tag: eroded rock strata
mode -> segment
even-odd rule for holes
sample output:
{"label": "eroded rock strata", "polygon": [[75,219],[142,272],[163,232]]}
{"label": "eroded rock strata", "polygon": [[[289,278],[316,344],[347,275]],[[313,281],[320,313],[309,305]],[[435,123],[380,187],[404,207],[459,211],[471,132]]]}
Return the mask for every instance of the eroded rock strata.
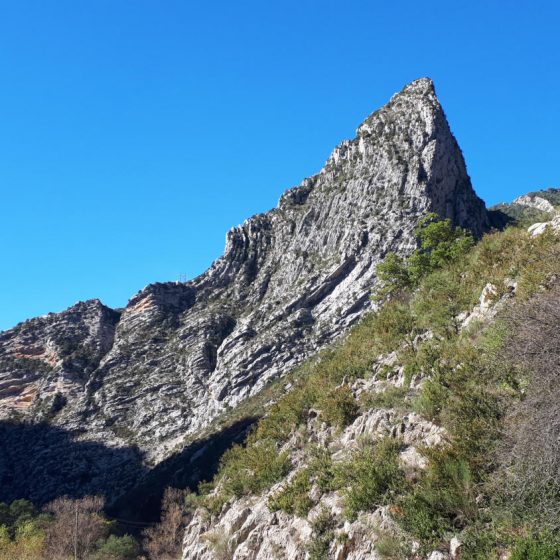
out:
{"label": "eroded rock strata", "polygon": [[[227,233],[225,252],[204,274],[187,283],[160,283],[149,285],[131,299],[125,309],[115,312],[96,300],[80,303],[63,312],[29,320],[0,335],[0,415],[5,419],[14,417],[65,431],[71,441],[99,443],[107,450],[134,449],[133,467],[117,469],[111,483],[113,497],[133,486],[144,472],[136,463],[139,456],[147,468],[159,463],[180,448],[186,437],[207,426],[213,419],[250,396],[346,331],[372,304],[370,300],[376,265],[389,250],[405,255],[415,247],[414,227],[419,217],[432,210],[479,235],[489,226],[484,204],[474,193],[461,153],[429,79],[420,79],[410,84],[362,123],[354,139],[338,145],[321,171],[285,193],[274,210],[254,216]],[[41,461],[41,442],[36,444],[34,457],[11,457],[0,464],[1,476],[10,471],[13,496],[29,495],[29,477],[17,478],[17,461]],[[109,482],[89,476],[98,470],[93,456],[84,468],[90,491]],[[33,490],[36,501],[53,498],[53,484]],[[57,493],[80,489],[79,479],[61,480]],[[55,472],[57,455],[46,455]]]}

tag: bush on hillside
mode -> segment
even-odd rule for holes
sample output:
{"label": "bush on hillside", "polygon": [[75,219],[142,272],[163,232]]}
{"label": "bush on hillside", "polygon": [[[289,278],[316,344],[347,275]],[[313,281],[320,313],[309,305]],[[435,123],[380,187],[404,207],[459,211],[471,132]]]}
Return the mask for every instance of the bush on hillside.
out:
{"label": "bush on hillside", "polygon": [[398,502],[401,513],[400,520],[404,529],[424,543],[435,546],[447,532],[460,530],[476,517],[477,511],[475,499],[475,486],[472,479],[472,474],[466,461],[457,456],[452,449],[434,449],[425,451],[429,459],[429,468],[422,478],[415,484],[410,492],[402,494]]}
{"label": "bush on hillside", "polygon": [[330,512],[323,508],[312,523],[312,536],[308,546],[309,560],[323,560],[327,559],[331,543],[335,537],[335,531],[336,523]]}
{"label": "bush on hillside", "polygon": [[557,539],[552,538],[548,533],[540,536],[531,536],[519,539],[515,545],[509,560],[560,560],[560,544]]}
{"label": "bush on hillside", "polygon": [[359,408],[351,389],[346,385],[335,388],[321,395],[317,400],[316,406],[321,412],[321,418],[329,425],[342,428],[347,426],[356,418]]}
{"label": "bush on hillside", "polygon": [[273,511],[281,510],[289,514],[294,514],[300,517],[306,517],[313,504],[309,496],[312,485],[310,478],[312,471],[308,468],[304,468],[297,472],[291,481],[268,500],[268,507]]}
{"label": "bush on hillside", "polygon": [[106,541],[101,541],[98,545],[96,552],[92,555],[92,560],[135,560],[139,557],[140,549],[138,542],[131,535],[118,536],[114,535],[110,535]]}
{"label": "bush on hillside", "polygon": [[226,495],[240,497],[244,495],[259,493],[268,488],[288,474],[292,467],[287,452],[279,452],[276,443],[269,439],[257,441],[250,439],[246,447],[235,445],[225,453],[222,460],[221,485],[223,491]]}
{"label": "bush on hillside", "polygon": [[390,438],[385,438],[376,443],[366,442],[355,452],[349,460],[340,465],[337,471],[339,475],[340,486],[344,486],[345,509],[349,519],[355,519],[360,511],[371,511],[381,506],[389,503],[404,484],[404,475],[399,466],[398,455],[403,446],[401,441]]}
{"label": "bush on hillside", "polygon": [[511,409],[506,422],[506,435],[501,456],[503,467],[500,479],[502,487],[505,480],[508,484],[506,489],[507,501],[515,505],[517,513],[540,530],[547,529],[553,532],[560,532],[560,328],[560,286],[556,285],[549,291],[536,297],[509,313],[513,334],[507,350],[508,356],[524,371],[526,388],[522,399]]}
{"label": "bush on hillside", "polygon": [[474,244],[474,240],[471,234],[465,229],[453,226],[451,220],[440,218],[436,213],[430,213],[418,221],[415,231],[418,239],[419,247],[409,257],[405,259],[391,252],[386,255],[384,261],[377,266],[378,280],[380,284],[376,294],[377,298],[384,299],[388,296],[394,296],[408,289],[418,286],[421,279],[436,270],[463,257],[470,251]]}

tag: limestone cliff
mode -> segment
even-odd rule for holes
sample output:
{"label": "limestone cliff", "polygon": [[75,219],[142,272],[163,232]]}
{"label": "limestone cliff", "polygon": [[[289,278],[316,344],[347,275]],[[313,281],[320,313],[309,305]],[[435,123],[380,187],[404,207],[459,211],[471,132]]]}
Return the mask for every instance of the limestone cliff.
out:
{"label": "limestone cliff", "polygon": [[[185,438],[208,425],[211,420],[250,396],[343,333],[371,306],[370,295],[376,280],[375,267],[389,250],[407,255],[415,246],[414,227],[419,217],[432,210],[479,235],[489,226],[484,204],[474,193],[461,153],[429,79],[423,78],[408,85],[358,127],[356,138],[338,145],[321,171],[285,193],[274,210],[253,217],[227,233],[225,252],[207,272],[187,283],[170,282],[150,285],[133,297],[122,311],[112,311],[96,300],[78,304],[64,312],[27,321],[0,335],[0,414],[63,429],[73,441],[100,443],[110,449],[134,448],[144,467],[116,470],[109,484],[116,494],[134,486],[147,465],[157,464],[180,448]],[[80,476],[64,479],[68,491],[82,487],[90,491],[109,483],[93,457]],[[0,500],[29,494],[30,479],[17,479],[18,457],[0,465],[0,477],[10,471],[12,494]],[[39,501],[52,498],[52,487],[37,481],[32,494]],[[56,462],[56,456],[40,459]]]}

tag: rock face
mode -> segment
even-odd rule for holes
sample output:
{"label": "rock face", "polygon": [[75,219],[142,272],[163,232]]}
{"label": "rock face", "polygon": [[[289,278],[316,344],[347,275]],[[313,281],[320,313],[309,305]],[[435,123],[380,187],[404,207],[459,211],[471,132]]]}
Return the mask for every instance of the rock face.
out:
{"label": "rock face", "polygon": [[[449,541],[449,554],[437,551],[422,555],[418,551],[419,543],[412,540],[399,525],[394,514],[400,508],[394,504],[374,506],[368,511],[361,511],[354,519],[345,514],[345,489],[334,490],[326,484],[322,489],[318,481],[327,471],[317,463],[313,464],[313,448],[322,450],[339,469],[366,442],[377,442],[384,438],[398,439],[402,446],[398,455],[398,462],[408,481],[417,480],[430,461],[426,450],[448,445],[449,435],[445,428],[430,421],[412,410],[424,384],[430,378],[430,372],[419,371],[405,383],[405,366],[399,362],[398,353],[394,351],[376,358],[367,376],[349,382],[347,386],[356,402],[364,402],[373,396],[388,395],[399,387],[402,392],[399,404],[391,406],[391,400],[378,400],[375,406],[365,407],[345,428],[329,426],[322,418],[322,410],[308,410],[306,421],[296,427],[278,451],[287,455],[293,468],[286,477],[259,494],[228,498],[219,511],[208,511],[201,507],[194,512],[186,528],[183,541],[183,560],[213,560],[226,557],[232,560],[265,560],[276,558],[295,560],[307,560],[313,556],[309,553],[314,537],[314,525],[319,515],[330,517],[332,534],[325,558],[340,560],[381,560],[388,557],[433,560],[446,560],[460,557],[461,542],[454,536]],[[463,312],[459,317],[461,330],[475,322],[480,324],[492,322],[498,311],[515,297],[516,285],[507,282],[508,291],[499,298],[496,286],[488,283],[482,290],[478,304],[470,311]],[[296,509],[278,506],[277,498],[292,485],[306,468],[316,475],[305,496],[308,501],[307,508]],[[390,535],[403,545],[399,553],[393,550],[391,557],[381,553],[383,538]],[[434,338],[430,330],[415,338],[416,349],[422,342]],[[366,495],[368,484],[363,481],[359,488]],[[212,493],[219,495],[220,481]],[[304,493],[301,486],[293,492]]]}
{"label": "rock face", "polygon": [[[5,419],[16,412],[32,422],[42,420],[68,431],[75,439],[95,441],[112,448],[135,446],[148,464],[158,463],[180,446],[186,436],[202,428],[221,413],[260,391],[267,382],[281,375],[347,330],[372,305],[369,298],[375,279],[375,266],[389,250],[404,254],[415,248],[414,226],[420,216],[432,210],[479,235],[489,226],[484,203],[474,194],[463,159],[429,79],[420,79],[407,86],[358,128],[356,139],[340,143],[319,173],[283,194],[276,209],[253,217],[227,233],[225,253],[205,273],[188,283],[152,284],[133,297],[122,312],[110,310],[97,301],[80,303],[62,313],[28,321],[0,335],[0,413]],[[25,481],[21,481],[21,495],[25,495]],[[128,478],[123,488],[135,482]]]}
{"label": "rock face", "polygon": [[[279,451],[288,453],[294,469],[286,478],[261,495],[247,496],[229,500],[218,514],[209,515],[204,510],[196,510],[186,529],[183,542],[183,560],[215,560],[226,549],[231,560],[266,560],[274,558],[284,558],[292,560],[305,560],[309,558],[308,546],[313,537],[313,522],[320,514],[326,512],[332,517],[335,537],[329,546],[328,558],[340,560],[382,560],[375,548],[382,532],[398,533],[398,528],[386,505],[371,512],[363,512],[352,522],[343,520],[344,497],[340,492],[323,492],[315,485],[309,493],[312,504],[308,515],[291,514],[269,507],[270,501],[284,489],[307,465],[300,441],[301,433],[294,433]],[[343,430],[327,426],[316,413],[310,413],[304,430],[306,446],[317,446],[328,451],[335,465],[348,458],[354,450],[359,449],[361,441],[379,439],[399,434],[405,447],[400,453],[399,462],[410,477],[426,468],[427,459],[418,451],[442,444],[446,431],[415,413],[407,413],[389,408],[372,408],[359,416]],[[404,370],[388,356],[381,356],[373,368],[371,378],[354,381],[351,390],[356,399],[365,394],[380,393],[402,385]],[[418,385],[409,391],[409,402],[418,392]],[[383,379],[378,376],[384,371]]]}
{"label": "rock face", "polygon": [[523,195],[515,199],[512,203],[534,208],[543,212],[554,212],[554,206],[547,200],[535,194],[531,194],[527,195]]}
{"label": "rock face", "polygon": [[30,320],[9,331],[0,334],[0,414],[5,417],[16,412],[29,413],[38,418],[55,413],[57,408],[62,408],[66,401],[78,398],[82,395],[84,384],[113,345],[116,325],[119,319],[119,313],[106,307],[97,299],[77,304],[64,312]]}
{"label": "rock face", "polygon": [[550,221],[544,222],[536,223],[532,225],[528,228],[528,232],[534,237],[541,235],[547,231],[551,231],[555,233],[560,232],[560,215],[555,215]]}

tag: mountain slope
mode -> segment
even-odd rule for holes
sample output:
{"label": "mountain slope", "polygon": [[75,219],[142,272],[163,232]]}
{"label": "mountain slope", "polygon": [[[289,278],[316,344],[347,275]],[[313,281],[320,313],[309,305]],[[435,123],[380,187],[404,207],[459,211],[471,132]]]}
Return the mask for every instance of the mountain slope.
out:
{"label": "mountain slope", "polygon": [[[426,229],[426,238],[440,240],[433,252],[441,255],[436,267],[425,267],[413,288],[394,286],[393,297],[379,310],[366,316],[345,338],[291,377],[289,391],[275,401],[242,446],[234,446],[224,457],[214,483],[203,485],[198,496],[190,496],[192,516],[185,531],[183,560],[266,560],[273,558],[296,560],[355,560],[408,559],[412,560],[556,558],[560,550],[558,508],[560,483],[558,451],[559,345],[560,301],[559,272],[560,240],[555,220],[539,231],[512,228],[486,235],[475,248],[463,243],[459,252],[444,252],[442,228]],[[391,267],[397,279],[404,271]]]}
{"label": "mountain slope", "polygon": [[[413,229],[419,217],[432,210],[479,235],[490,225],[483,202],[474,194],[463,159],[429,79],[419,79],[406,87],[359,127],[356,138],[338,146],[320,172],[284,194],[276,209],[253,217],[227,233],[225,252],[206,273],[187,283],[152,284],[133,297],[122,312],[110,310],[97,301],[81,303],[62,313],[28,321],[0,335],[0,412],[6,419],[16,414],[32,422],[43,421],[66,430],[73,439],[99,442],[110,448],[135,447],[149,465],[157,464],[183,445],[184,440],[225,411],[246,399],[345,332],[372,305],[369,296],[376,281],[375,268],[389,250],[406,256],[417,245]],[[110,481],[114,492],[123,492],[137,482],[137,468]],[[17,479],[11,488],[14,496],[27,495],[29,481]],[[60,480],[60,492],[79,490],[79,482]],[[94,477],[87,488],[89,492],[108,483]],[[37,501],[53,498],[51,493],[38,490]]]}

